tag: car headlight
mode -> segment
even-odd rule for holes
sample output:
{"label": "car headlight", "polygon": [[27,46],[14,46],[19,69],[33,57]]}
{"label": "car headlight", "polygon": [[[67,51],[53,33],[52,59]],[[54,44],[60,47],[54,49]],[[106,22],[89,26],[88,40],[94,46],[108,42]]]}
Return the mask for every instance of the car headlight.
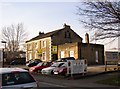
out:
{"label": "car headlight", "polygon": [[59,72],[62,72],[63,70],[64,69],[60,69]]}
{"label": "car headlight", "polygon": [[35,70],[35,68],[32,68],[32,70]]}

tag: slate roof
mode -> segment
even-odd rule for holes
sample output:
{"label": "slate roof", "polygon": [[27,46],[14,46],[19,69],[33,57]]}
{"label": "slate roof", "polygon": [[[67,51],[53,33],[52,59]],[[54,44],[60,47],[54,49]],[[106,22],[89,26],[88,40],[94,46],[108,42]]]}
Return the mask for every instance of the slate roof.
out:
{"label": "slate roof", "polygon": [[56,34],[60,31],[64,29],[60,29],[50,32],[41,34],[25,42],[30,42],[31,41],[40,39],[48,37],[50,37]]}
{"label": "slate roof", "polygon": [[[66,27],[72,30],[69,25],[66,25],[65,23],[64,28],[60,29],[50,32],[41,34],[25,42],[28,42],[40,39],[48,37],[52,37],[52,36],[57,34],[59,32],[65,29]],[[77,33],[76,35],[78,35],[80,37]],[[82,38],[81,37],[81,39],[82,39]]]}

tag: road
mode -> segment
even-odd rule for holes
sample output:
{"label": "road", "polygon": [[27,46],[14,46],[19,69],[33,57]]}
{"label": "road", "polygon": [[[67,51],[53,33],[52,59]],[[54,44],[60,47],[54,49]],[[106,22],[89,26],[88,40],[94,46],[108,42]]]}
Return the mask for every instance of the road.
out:
{"label": "road", "polygon": [[91,87],[91,88],[102,87],[102,88],[109,87],[109,89],[115,87],[115,86],[106,85],[94,83],[97,81],[107,78],[114,76],[118,76],[118,75],[117,71],[116,73],[111,73],[99,75],[85,78],[75,79],[71,78],[67,78],[59,76],[50,76],[39,74],[33,74],[33,75],[38,82],[40,88],[41,87],[51,87],[66,88],[64,89],[68,88],[71,89],[69,88],[74,88],[76,87],[80,89],[84,89],[88,88],[87,89]]}

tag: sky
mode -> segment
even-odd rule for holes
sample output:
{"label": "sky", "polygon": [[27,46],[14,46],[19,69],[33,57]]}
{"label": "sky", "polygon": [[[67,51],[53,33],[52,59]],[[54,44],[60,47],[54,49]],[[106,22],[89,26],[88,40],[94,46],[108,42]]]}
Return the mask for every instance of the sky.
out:
{"label": "sky", "polygon": [[[9,25],[14,24],[22,23],[24,24],[24,28],[28,35],[27,39],[29,40],[30,39],[38,35],[40,31],[45,33],[59,29],[63,28],[64,23],[71,26],[72,29],[79,35],[83,38],[83,42],[85,42],[85,33],[88,32],[89,34],[89,30],[84,28],[82,24],[79,21],[79,17],[80,16],[76,15],[77,11],[77,7],[75,6],[79,6],[81,5],[79,1],[80,0],[59,0],[61,1],[53,0],[8,0],[4,1],[2,0],[2,2],[0,2],[0,39],[2,36],[2,27],[7,26],[11,26]],[[0,44],[0,47],[4,45],[2,44]],[[103,43],[98,42],[101,44]],[[114,42],[113,46],[115,44]],[[111,45],[113,44],[108,44]],[[2,40],[1,38],[0,40]],[[110,47],[109,45],[108,47]]]}

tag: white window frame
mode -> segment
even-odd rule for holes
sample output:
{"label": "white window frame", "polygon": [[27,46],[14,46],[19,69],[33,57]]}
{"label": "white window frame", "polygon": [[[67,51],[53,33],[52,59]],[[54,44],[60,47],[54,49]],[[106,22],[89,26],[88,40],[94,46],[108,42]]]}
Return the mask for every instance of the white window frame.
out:
{"label": "white window frame", "polygon": [[63,54],[66,52],[62,51],[60,53],[60,57],[63,58],[64,58],[65,55]]}
{"label": "white window frame", "polygon": [[74,57],[74,51],[72,49],[70,52],[70,57]]}
{"label": "white window frame", "polygon": [[42,48],[45,48],[46,46],[46,40],[43,40],[42,43]]}
{"label": "white window frame", "polygon": [[36,42],[34,43],[35,49],[38,49],[38,43]]}
{"label": "white window frame", "polygon": [[30,51],[29,55],[29,59],[27,60],[31,60],[32,58],[32,53]]}
{"label": "white window frame", "polygon": [[96,61],[97,64],[99,62],[98,55],[99,57],[98,51],[95,52],[96,58],[95,62]]}

